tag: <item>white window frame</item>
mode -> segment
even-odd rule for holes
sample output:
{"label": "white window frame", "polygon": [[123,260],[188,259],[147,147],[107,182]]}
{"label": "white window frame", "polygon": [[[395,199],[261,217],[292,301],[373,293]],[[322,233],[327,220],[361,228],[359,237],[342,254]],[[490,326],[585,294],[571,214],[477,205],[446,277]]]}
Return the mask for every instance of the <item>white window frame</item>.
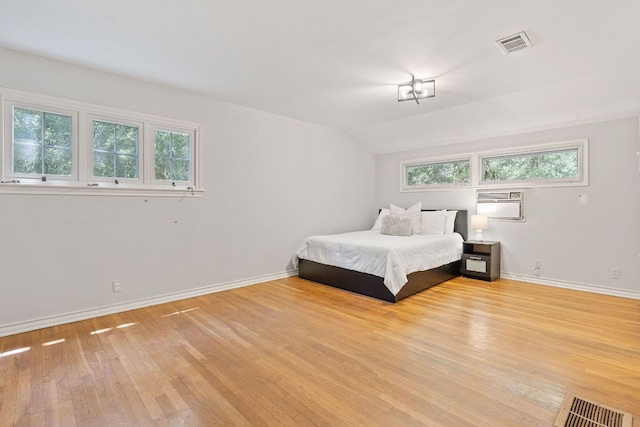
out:
{"label": "white window frame", "polygon": [[[97,114],[87,114],[87,126],[89,146],[87,152],[87,181],[98,183],[110,183],[115,184],[116,179],[119,185],[139,185],[143,180],[144,164],[143,166],[144,140],[144,122],[129,119]],[[93,175],[94,165],[94,130],[93,125],[94,121],[98,121],[138,128],[138,178],[97,177]]]}
{"label": "white window frame", "polygon": [[[402,161],[400,165],[400,172],[401,192],[427,191],[434,190],[466,189],[473,185],[474,169],[473,155],[468,154],[457,156],[438,157],[422,159]],[[463,162],[468,160],[469,164],[469,182],[464,183],[438,184],[431,184],[416,186],[412,186],[408,185],[408,167],[437,164]]]}
{"label": "white window frame", "polygon": [[[4,139],[4,146],[2,151],[4,155],[2,181],[18,181],[31,184],[46,183],[49,185],[62,185],[78,180],[78,135],[76,131],[78,124],[78,115],[76,111],[57,106],[49,105],[44,105],[40,103],[24,102],[9,100],[4,105],[3,117]],[[71,155],[71,160],[72,170],[69,176],[42,174],[37,175],[33,174],[15,173],[13,170],[13,143],[14,123],[13,116],[14,108],[21,108],[41,112],[71,116],[72,122]]]}
{"label": "white window frame", "polygon": [[[400,192],[408,192],[438,191],[475,188],[482,189],[501,189],[551,187],[589,186],[589,174],[588,139],[580,139],[526,146],[509,149],[505,149],[463,154],[457,156],[437,157],[400,161]],[[574,178],[552,179],[540,179],[505,181],[482,181],[483,170],[482,169],[483,159],[505,156],[516,156],[522,154],[531,154],[545,152],[560,151],[578,148],[578,177]],[[407,166],[463,161],[467,159],[470,163],[470,182],[463,184],[437,184],[422,186],[407,186]]]}
{"label": "white window frame", "polygon": [[172,186],[180,184],[189,186],[193,185],[194,175],[196,167],[194,162],[195,158],[194,147],[193,143],[196,136],[194,130],[175,126],[168,126],[155,123],[151,123],[149,127],[150,150],[148,151],[150,154],[150,159],[155,160],[155,131],[164,131],[176,133],[188,134],[191,142],[190,153],[190,181],[182,181],[160,180],[155,178],[155,167],[149,167],[149,174],[150,172],[149,180],[155,184],[161,186]]}
{"label": "white window frame", "polygon": [[[487,151],[478,153],[477,164],[477,172],[478,186],[482,188],[515,188],[538,187],[588,186],[588,138],[568,141],[542,144],[506,150]],[[578,148],[578,177],[551,179],[536,179],[501,181],[483,181],[483,165],[484,159],[490,158],[523,155],[559,151]]]}
{"label": "white window frame", "polygon": [[[3,139],[0,156],[0,194],[55,194],[78,195],[153,196],[180,197],[201,197],[204,191],[202,177],[202,136],[201,125],[195,123],[52,97],[4,88],[0,88],[0,135]],[[40,176],[13,174],[13,106],[72,116],[72,177],[46,176],[46,181]],[[117,185],[114,178],[93,177],[93,119],[122,124],[139,126],[138,157],[139,166],[138,179],[118,179]],[[184,181],[168,182],[152,179],[154,164],[153,140],[154,134],[151,129],[155,127],[191,134],[191,181]]]}

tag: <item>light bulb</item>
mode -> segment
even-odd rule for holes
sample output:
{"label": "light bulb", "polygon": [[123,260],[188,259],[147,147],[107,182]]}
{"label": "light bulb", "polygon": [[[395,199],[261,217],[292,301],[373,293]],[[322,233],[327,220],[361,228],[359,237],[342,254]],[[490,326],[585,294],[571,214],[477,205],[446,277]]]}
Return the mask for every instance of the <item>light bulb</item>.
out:
{"label": "light bulb", "polygon": [[422,94],[423,90],[423,84],[421,80],[416,80],[413,86],[414,93],[417,94]]}

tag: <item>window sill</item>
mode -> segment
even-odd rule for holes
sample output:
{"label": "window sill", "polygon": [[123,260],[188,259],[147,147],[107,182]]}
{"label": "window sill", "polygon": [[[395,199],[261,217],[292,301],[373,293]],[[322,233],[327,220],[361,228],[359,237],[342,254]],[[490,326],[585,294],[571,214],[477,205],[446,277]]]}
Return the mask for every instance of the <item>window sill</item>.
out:
{"label": "window sill", "polygon": [[438,185],[437,184],[426,186],[401,187],[400,192],[414,192],[437,191],[445,191],[466,190],[474,188],[468,182],[463,184]]}
{"label": "window sill", "polygon": [[46,184],[36,183],[24,183],[4,183],[0,184],[0,194],[29,195],[67,195],[90,196],[125,196],[148,197],[178,197],[182,198],[186,197],[201,198],[205,190],[181,186],[172,187],[164,186],[134,186],[123,184],[117,185],[102,183],[96,186],[65,183],[59,183],[47,182]]}
{"label": "window sill", "polygon": [[476,187],[481,190],[488,189],[502,189],[525,188],[540,188],[563,187],[583,187],[589,185],[588,180],[584,178],[584,180],[569,181],[555,180],[544,180],[534,181],[530,180],[514,181],[502,181],[482,182]]}

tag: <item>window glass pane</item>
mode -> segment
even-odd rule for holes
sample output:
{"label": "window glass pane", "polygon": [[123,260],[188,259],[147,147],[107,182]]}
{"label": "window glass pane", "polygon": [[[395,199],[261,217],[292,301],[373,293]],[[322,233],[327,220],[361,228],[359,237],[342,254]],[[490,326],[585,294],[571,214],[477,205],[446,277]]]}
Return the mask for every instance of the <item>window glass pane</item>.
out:
{"label": "window glass pane", "polygon": [[155,163],[155,173],[156,179],[163,180],[169,180],[171,176],[170,167],[170,160],[167,158],[156,158]]}
{"label": "window glass pane", "polygon": [[13,169],[15,173],[34,174],[42,174],[42,152],[41,145],[33,144],[14,143],[13,150]]}
{"label": "window glass pane", "polygon": [[451,184],[464,184],[469,183],[470,177],[470,160],[457,161],[436,163],[429,163],[414,165],[408,165],[405,169],[407,186],[421,186]]}
{"label": "window glass pane", "polygon": [[138,127],[119,124],[96,120],[93,121],[94,133],[94,177],[124,178],[133,179],[138,178]]}
{"label": "window glass pane", "polygon": [[114,171],[114,158],[113,154],[109,153],[101,152],[94,151],[94,177],[113,177]]}
{"label": "window glass pane", "polygon": [[156,157],[170,157],[170,145],[171,133],[163,131],[156,131],[155,144],[155,152]]}
{"label": "window glass pane", "polygon": [[138,136],[138,128],[129,126],[121,125],[115,125],[117,146],[117,152],[123,154],[137,154]]}
{"label": "window glass pane", "polygon": [[125,155],[116,155],[116,177],[123,178],[129,178],[133,179],[138,177],[137,165],[137,156]]}
{"label": "window glass pane", "polygon": [[191,138],[189,134],[176,132],[157,130],[155,134],[155,178],[159,180],[184,181],[191,181],[191,157],[190,153],[191,147]]}
{"label": "window glass pane", "polygon": [[45,145],[71,149],[71,136],[72,120],[70,116],[66,116],[49,113],[45,113]]}
{"label": "window glass pane", "polygon": [[14,143],[21,142],[26,142],[34,144],[42,144],[42,113],[21,108],[14,108],[14,126],[13,133]]}
{"label": "window glass pane", "polygon": [[50,175],[71,175],[71,149],[52,147],[45,147],[45,174]]}
{"label": "window glass pane", "polygon": [[190,176],[189,169],[189,161],[179,160],[172,160],[172,179],[183,181],[188,181]]}
{"label": "window glass pane", "polygon": [[185,134],[178,134],[174,133],[172,136],[171,153],[171,158],[178,159],[189,160],[189,135]]}
{"label": "window glass pane", "polygon": [[112,152],[115,145],[115,141],[114,126],[113,124],[97,121],[93,121],[94,129],[94,139],[93,144],[94,150],[99,150]]}
{"label": "window glass pane", "polygon": [[482,160],[483,181],[508,181],[531,180],[548,180],[559,179],[578,178],[579,174],[579,150],[577,148],[550,151],[486,158]]}
{"label": "window glass pane", "polygon": [[46,175],[59,175],[70,176],[72,172],[72,117],[64,115],[16,107],[13,111],[13,169],[15,173]]}

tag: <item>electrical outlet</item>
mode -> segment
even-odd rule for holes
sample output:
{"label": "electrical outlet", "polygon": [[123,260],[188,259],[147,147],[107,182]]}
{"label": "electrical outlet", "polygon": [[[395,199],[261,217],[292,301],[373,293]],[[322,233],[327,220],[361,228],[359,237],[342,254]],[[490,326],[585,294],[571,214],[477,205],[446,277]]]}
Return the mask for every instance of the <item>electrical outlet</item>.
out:
{"label": "electrical outlet", "polygon": [[113,288],[113,292],[115,293],[120,292],[122,291],[120,283],[116,281],[114,281],[113,283],[112,281]]}
{"label": "electrical outlet", "polygon": [[535,269],[540,270],[541,268],[541,262],[540,260],[536,260],[535,263]]}
{"label": "electrical outlet", "polygon": [[611,268],[611,277],[614,279],[619,279],[620,277],[620,269],[618,268]]}

